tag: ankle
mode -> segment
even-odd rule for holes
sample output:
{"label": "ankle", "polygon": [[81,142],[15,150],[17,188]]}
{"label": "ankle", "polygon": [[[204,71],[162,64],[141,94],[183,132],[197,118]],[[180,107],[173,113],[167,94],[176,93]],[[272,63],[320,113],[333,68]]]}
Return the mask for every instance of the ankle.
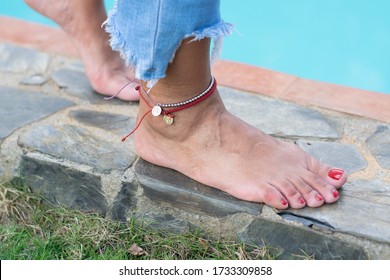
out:
{"label": "ankle", "polygon": [[[208,85],[209,93],[203,89],[202,93],[207,92],[203,95],[203,99],[198,99],[194,102],[190,102],[187,105],[170,108],[166,108],[162,107],[162,111],[160,115],[154,116],[151,111],[153,105],[148,101],[146,97],[140,99],[140,108],[138,122],[139,123],[144,115],[145,117],[142,125],[146,131],[154,134],[155,136],[184,141],[190,136],[209,118],[217,119],[221,112],[226,110],[216,88],[216,84],[213,85]],[[172,117],[172,123],[166,122],[166,118],[168,115],[168,118]],[[198,93],[189,97],[199,96],[199,91]],[[181,98],[179,102],[181,102],[188,99]],[[186,93],[182,91],[182,95],[186,97]],[[154,93],[158,96],[158,91]]]}

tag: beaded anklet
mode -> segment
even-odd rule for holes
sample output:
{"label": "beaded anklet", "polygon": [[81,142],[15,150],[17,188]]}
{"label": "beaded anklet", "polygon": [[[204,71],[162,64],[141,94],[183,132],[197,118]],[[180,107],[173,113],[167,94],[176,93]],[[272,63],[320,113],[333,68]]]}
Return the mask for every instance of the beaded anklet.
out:
{"label": "beaded anklet", "polygon": [[177,112],[184,109],[191,107],[199,103],[207,98],[212,95],[215,91],[217,87],[217,83],[214,77],[212,77],[209,85],[204,91],[192,98],[181,102],[164,104],[165,103],[158,103],[154,101],[150,98],[148,94],[142,87],[138,85],[135,89],[139,91],[140,96],[146,103],[150,108],[142,117],[134,129],[128,134],[121,139],[124,141],[136,131],[140,125],[147,114],[152,113],[153,117],[163,116],[163,121],[168,125],[173,125],[175,116],[173,113]]}

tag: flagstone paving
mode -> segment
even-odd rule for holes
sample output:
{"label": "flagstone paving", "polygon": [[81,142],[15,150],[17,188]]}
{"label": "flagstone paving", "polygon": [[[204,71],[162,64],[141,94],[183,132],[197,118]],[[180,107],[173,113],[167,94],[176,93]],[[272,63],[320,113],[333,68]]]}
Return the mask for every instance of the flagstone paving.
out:
{"label": "flagstone paving", "polygon": [[146,224],[177,232],[199,228],[206,233],[227,238],[238,238],[242,241],[272,247],[283,258],[297,258],[308,255],[318,259],[390,259],[390,122],[379,121],[310,106],[305,106],[221,86],[220,91],[227,108],[247,122],[284,141],[294,142],[321,161],[346,169],[350,175],[348,183],[342,188],[339,202],[316,209],[308,208],[297,210],[290,209],[279,211],[265,205],[238,200],[222,192],[198,183],[175,171],[153,165],[139,158],[135,153],[132,139],[122,143],[120,138],[134,127],[138,104],[115,100],[107,101],[93,91],[78,60],[46,54],[31,49],[9,44],[0,44],[0,178],[4,180],[20,177],[35,191],[43,194],[52,202],[86,210],[94,210],[104,216],[123,221],[133,216],[143,219]]}

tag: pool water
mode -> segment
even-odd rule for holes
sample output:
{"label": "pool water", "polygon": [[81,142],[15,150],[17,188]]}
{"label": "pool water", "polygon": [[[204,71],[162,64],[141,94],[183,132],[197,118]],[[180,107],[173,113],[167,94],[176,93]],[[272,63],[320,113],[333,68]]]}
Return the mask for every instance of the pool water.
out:
{"label": "pool water", "polygon": [[[390,1],[380,0],[329,0],[325,1],[299,0],[292,1],[286,0],[245,0],[241,1],[229,0],[221,0],[221,8],[223,17],[226,21],[234,23],[236,27],[236,32],[225,40],[222,55],[222,59],[241,62],[299,76],[305,78],[390,94]],[[33,11],[21,0],[0,0],[0,14],[19,18],[54,26],[54,23]],[[115,0],[106,0],[106,6],[110,8]]]}

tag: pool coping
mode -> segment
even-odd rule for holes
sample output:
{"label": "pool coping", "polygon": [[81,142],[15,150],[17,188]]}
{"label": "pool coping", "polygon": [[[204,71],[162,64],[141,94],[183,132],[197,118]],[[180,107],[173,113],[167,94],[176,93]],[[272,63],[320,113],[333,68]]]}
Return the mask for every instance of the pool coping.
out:
{"label": "pool coping", "polygon": [[[313,106],[390,123],[390,95],[349,87],[306,79],[297,76],[236,62],[221,60],[213,64],[213,72],[220,85],[292,102],[303,105]],[[40,50],[45,52],[72,57],[78,57],[77,52],[70,38],[62,30],[55,28],[4,16],[0,16],[0,43],[12,43]]]}

